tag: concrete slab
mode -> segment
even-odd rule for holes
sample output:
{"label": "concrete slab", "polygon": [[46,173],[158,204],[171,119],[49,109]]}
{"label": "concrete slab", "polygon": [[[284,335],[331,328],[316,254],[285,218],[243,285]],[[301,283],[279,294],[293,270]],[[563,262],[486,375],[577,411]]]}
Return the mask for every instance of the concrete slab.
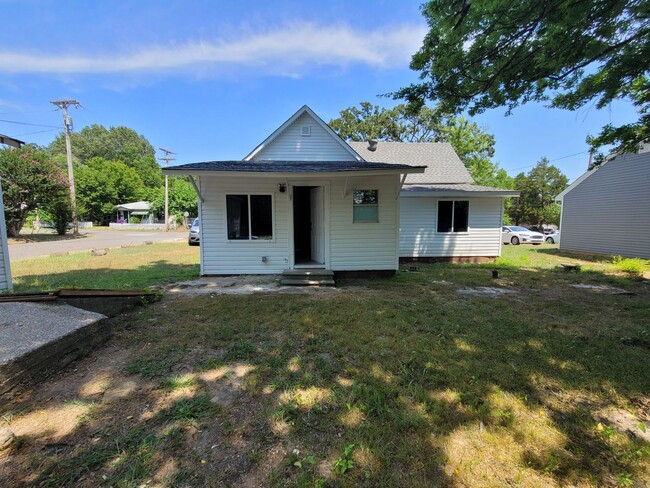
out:
{"label": "concrete slab", "polygon": [[111,332],[101,325],[105,315],[58,303],[38,303],[15,302],[11,303],[0,303],[0,396],[9,391],[22,382],[36,379],[40,376],[59,369],[107,339]]}

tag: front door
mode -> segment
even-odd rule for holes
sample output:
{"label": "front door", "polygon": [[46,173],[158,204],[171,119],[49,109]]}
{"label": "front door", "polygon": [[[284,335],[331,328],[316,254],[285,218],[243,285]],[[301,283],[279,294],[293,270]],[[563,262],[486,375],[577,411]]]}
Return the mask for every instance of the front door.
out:
{"label": "front door", "polygon": [[318,264],[324,264],[324,259],[323,228],[324,224],[323,213],[323,187],[315,187],[310,190],[310,201],[311,231],[310,239],[311,247],[311,260]]}

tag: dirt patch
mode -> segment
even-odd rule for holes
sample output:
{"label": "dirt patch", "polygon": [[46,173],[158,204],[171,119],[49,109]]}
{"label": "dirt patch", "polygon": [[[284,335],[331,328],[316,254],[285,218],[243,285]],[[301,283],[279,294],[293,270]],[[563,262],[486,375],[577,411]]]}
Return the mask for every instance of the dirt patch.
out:
{"label": "dirt patch", "polygon": [[187,296],[206,295],[246,295],[256,293],[271,293],[275,292],[301,294],[330,295],[340,293],[342,289],[326,286],[321,287],[315,286],[284,286],[280,284],[280,277],[273,275],[240,275],[232,277],[205,277],[195,280],[176,283],[156,288],[167,293]]}
{"label": "dirt patch", "polygon": [[574,288],[586,290],[596,293],[600,293],[612,295],[633,295],[634,293],[623,289],[606,285],[579,284],[573,284],[569,286]]}
{"label": "dirt patch", "polygon": [[516,291],[509,289],[505,288],[489,287],[478,287],[474,288],[462,288],[457,290],[458,294],[473,296],[483,296],[498,297],[506,295],[511,295],[516,293]]}
{"label": "dirt patch", "polygon": [[626,411],[614,408],[611,408],[602,410],[596,414],[596,419],[615,428],[620,432],[627,433],[635,437],[642,439],[647,442],[650,442],[650,425],[647,425],[645,421]]}

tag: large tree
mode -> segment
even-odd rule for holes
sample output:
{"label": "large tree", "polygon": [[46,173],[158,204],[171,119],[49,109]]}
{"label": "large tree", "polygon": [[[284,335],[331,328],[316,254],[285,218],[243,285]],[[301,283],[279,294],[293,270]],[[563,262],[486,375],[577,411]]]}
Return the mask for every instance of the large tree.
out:
{"label": "large tree", "polygon": [[371,139],[398,142],[446,142],[450,143],[473,177],[475,182],[479,184],[510,187],[511,181],[505,171],[492,161],[495,141],[493,136],[481,128],[477,124],[462,117],[449,116],[438,108],[431,108],[425,105],[416,110],[404,104],[400,104],[391,109],[382,108],[367,102],[361,102],[358,107],[349,107],[341,111],[339,117],[329,122],[330,127],[346,141],[365,141]]}
{"label": "large tree", "polygon": [[[155,150],[146,138],[132,129],[123,126],[106,128],[101,125],[94,124],[83,128],[77,133],[71,133],[71,141],[73,157],[77,163],[85,164],[94,158],[101,158],[106,161],[120,162],[134,169],[138,174],[144,185],[149,188],[154,188],[163,184],[163,178],[161,170],[155,159]],[[53,154],[65,154],[65,141],[63,133],[52,142],[50,148]]]}
{"label": "large tree", "polygon": [[[193,185],[184,178],[169,176],[169,215],[180,217],[187,211],[190,216],[196,216],[198,199]],[[164,187],[160,187],[153,191],[150,195],[152,206],[152,210],[158,214],[164,214]]]}
{"label": "large tree", "polygon": [[47,209],[65,200],[68,190],[68,181],[60,167],[49,158],[46,152],[34,146],[25,146],[19,149],[0,149],[0,176],[2,182],[4,201],[5,218],[7,226],[7,232],[10,237],[17,237],[25,222],[29,213],[38,208]]}
{"label": "large tree", "polygon": [[520,173],[514,178],[514,185],[516,190],[520,191],[520,197],[512,199],[511,205],[507,210],[510,220],[517,225],[526,224],[541,227],[545,224],[552,224],[559,225],[559,205],[554,201],[555,197],[567,187],[568,179],[556,166],[550,165],[548,159],[544,157],[530,170],[528,174]]}
{"label": "large tree", "polygon": [[650,138],[650,3],[646,0],[524,0],[519,1],[433,0],[423,5],[422,10],[430,29],[420,50],[412,57],[411,68],[420,72],[421,81],[397,92],[396,97],[405,99],[417,106],[428,100],[440,101],[444,110],[454,113],[467,108],[471,115],[493,108],[505,106],[509,109],[530,101],[550,102],[550,106],[573,110],[587,105],[602,108],[617,99],[631,99],[639,111],[638,120],[621,126],[606,125],[599,136],[587,139],[593,147],[615,143],[619,150],[636,151],[640,143]]}

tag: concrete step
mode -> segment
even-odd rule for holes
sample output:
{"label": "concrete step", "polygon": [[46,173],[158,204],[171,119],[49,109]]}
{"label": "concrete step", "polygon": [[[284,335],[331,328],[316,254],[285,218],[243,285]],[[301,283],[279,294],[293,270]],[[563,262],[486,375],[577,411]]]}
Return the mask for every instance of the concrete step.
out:
{"label": "concrete step", "polygon": [[283,271],[282,276],[316,276],[333,277],[334,275],[333,271],[322,268],[301,268],[292,270],[288,269]]}
{"label": "concrete step", "polygon": [[306,279],[301,279],[293,277],[291,278],[285,278],[281,279],[280,284],[284,286],[335,286],[335,281],[332,279],[312,279],[314,278]]}

